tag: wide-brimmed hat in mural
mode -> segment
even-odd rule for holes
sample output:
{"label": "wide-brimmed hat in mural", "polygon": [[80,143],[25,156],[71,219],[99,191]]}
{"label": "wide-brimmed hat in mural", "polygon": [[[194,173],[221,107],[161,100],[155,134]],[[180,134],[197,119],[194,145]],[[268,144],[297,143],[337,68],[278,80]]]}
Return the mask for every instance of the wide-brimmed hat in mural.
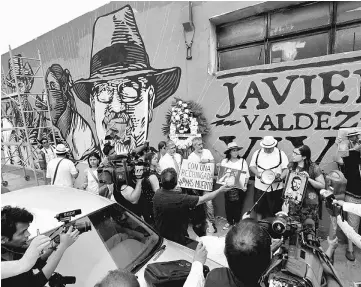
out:
{"label": "wide-brimmed hat in mural", "polygon": [[93,31],[90,70],[90,77],[86,79],[80,79],[73,84],[80,99],[85,103],[90,104],[90,95],[94,82],[106,82],[110,80],[135,76],[153,76],[155,79],[155,87],[156,91],[153,108],[157,107],[162,103],[176,91],[179,85],[181,73],[181,69],[177,67],[166,69],[156,69],[150,66],[149,59],[142,39],[137,27],[132,8],[128,5],[119,10],[103,16],[99,17],[94,24]]}

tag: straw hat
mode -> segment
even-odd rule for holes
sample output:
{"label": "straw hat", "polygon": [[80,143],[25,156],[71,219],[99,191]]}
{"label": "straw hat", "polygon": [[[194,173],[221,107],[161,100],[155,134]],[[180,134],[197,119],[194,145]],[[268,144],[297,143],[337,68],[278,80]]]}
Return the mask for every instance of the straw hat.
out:
{"label": "straw hat", "polygon": [[227,153],[231,151],[229,150],[235,149],[240,150],[243,148],[241,147],[240,147],[236,144],[238,143],[232,142],[227,145],[227,150],[223,153],[227,154]]}
{"label": "straw hat", "polygon": [[350,130],[347,134],[346,136],[349,137],[357,135],[360,135],[361,134],[361,130],[359,129],[353,128],[355,129]]}
{"label": "straw hat", "polygon": [[68,152],[70,150],[66,148],[64,144],[58,144],[56,147],[55,153],[58,154],[64,154]]}
{"label": "straw hat", "polygon": [[272,136],[265,136],[262,141],[261,140],[260,146],[264,148],[271,148],[276,146],[277,144],[277,140]]}

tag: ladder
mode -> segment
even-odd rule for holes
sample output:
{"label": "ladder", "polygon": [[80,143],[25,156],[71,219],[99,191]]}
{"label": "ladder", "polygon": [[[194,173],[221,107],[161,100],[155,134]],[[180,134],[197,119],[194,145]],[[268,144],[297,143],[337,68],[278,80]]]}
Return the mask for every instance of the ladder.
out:
{"label": "ladder", "polygon": [[[38,58],[31,58],[25,57],[20,54],[14,55],[9,45],[9,59],[7,72],[2,68],[1,109],[2,109],[1,124],[1,175],[2,185],[7,186],[8,182],[4,179],[3,174],[22,169],[24,173],[24,177],[26,181],[30,180],[30,173],[33,173],[38,186],[41,173],[38,164],[38,157],[40,153],[39,146],[42,138],[46,137],[50,144],[55,144],[56,139],[50,111],[50,107],[47,89],[45,80],[40,51],[38,51]],[[43,179],[45,182],[45,173]]]}

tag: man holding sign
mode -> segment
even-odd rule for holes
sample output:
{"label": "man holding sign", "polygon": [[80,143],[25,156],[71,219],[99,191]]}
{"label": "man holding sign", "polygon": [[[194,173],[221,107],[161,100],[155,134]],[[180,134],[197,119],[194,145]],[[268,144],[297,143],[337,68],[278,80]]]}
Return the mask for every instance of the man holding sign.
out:
{"label": "man holding sign", "polygon": [[[203,164],[207,164],[212,163],[213,167],[213,171],[214,169],[214,158],[212,154],[208,149],[204,149],[203,146],[203,141],[201,137],[197,137],[192,140],[192,143],[194,151],[189,155],[188,160],[192,162]],[[208,219],[212,225],[213,229],[215,234],[217,231],[216,223],[214,213],[214,209],[212,200],[206,202],[206,214]],[[202,195],[210,192],[211,191],[203,190],[199,190],[201,193],[198,195]]]}
{"label": "man holding sign", "polygon": [[167,239],[171,240],[183,245],[187,244],[188,231],[187,233],[188,226],[189,210],[204,203],[213,199],[218,195],[227,191],[233,187],[222,186],[218,189],[210,193],[205,194],[202,196],[197,196],[185,194],[182,194],[175,190],[178,181],[177,174],[174,168],[168,168],[162,171],[161,177],[162,187],[153,197],[153,207],[155,223],[155,227],[160,234]]}

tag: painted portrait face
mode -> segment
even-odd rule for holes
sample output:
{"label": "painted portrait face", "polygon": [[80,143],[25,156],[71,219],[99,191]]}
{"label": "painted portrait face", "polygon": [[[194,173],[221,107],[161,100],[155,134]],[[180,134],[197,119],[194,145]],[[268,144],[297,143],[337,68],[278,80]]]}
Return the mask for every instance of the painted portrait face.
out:
{"label": "painted portrait face", "polygon": [[149,121],[151,121],[154,98],[154,89],[153,85],[149,83],[149,78],[141,77],[132,77],[113,80],[107,82],[95,83],[92,92],[91,103],[92,113],[101,147],[104,145],[104,139],[106,135],[111,135],[114,139],[114,147],[117,154],[127,153],[137,147],[144,143],[147,137]]}
{"label": "painted portrait face", "polygon": [[294,179],[293,177],[292,184],[292,189],[295,191],[299,190],[301,186],[301,179],[295,177]]}

